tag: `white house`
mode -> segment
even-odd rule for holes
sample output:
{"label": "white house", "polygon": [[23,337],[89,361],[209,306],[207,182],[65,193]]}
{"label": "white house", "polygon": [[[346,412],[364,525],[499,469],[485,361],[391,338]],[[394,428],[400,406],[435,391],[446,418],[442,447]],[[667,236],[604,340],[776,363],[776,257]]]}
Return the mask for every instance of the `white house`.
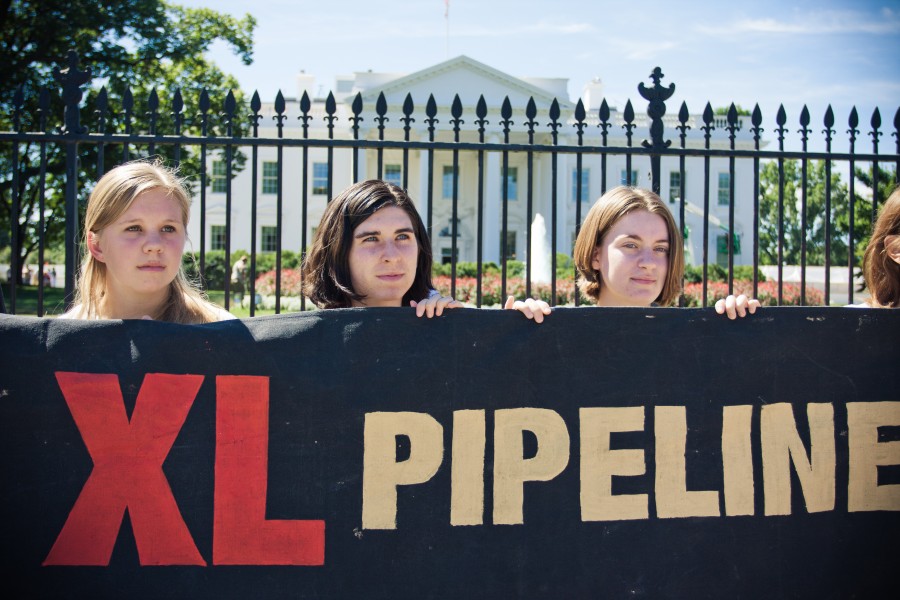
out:
{"label": "white house", "polygon": [[[460,142],[479,142],[476,105],[482,95],[488,108],[485,142],[504,144],[501,105],[508,97],[513,110],[509,144],[528,144],[525,108],[532,98],[537,109],[534,143],[551,144],[548,112],[555,98],[561,111],[558,146],[577,145],[574,115],[575,103],[567,98],[567,79],[516,78],[464,55],[410,74],[359,72],[337,79],[333,91],[336,104],[333,138],[353,139],[351,104],[358,92],[364,99],[364,120],[359,123],[359,139],[378,140],[379,132],[374,106],[383,92],[388,108],[383,134],[385,140],[404,140],[403,104],[409,93],[415,106],[409,134],[412,141],[428,140],[425,105],[432,94],[438,107],[435,140],[454,141],[450,107],[457,93],[463,106]],[[435,260],[451,259],[453,151],[434,150],[432,175],[432,238]],[[276,250],[278,149],[262,145],[258,154],[257,211],[257,253]],[[459,151],[458,226],[458,260],[476,261],[478,151]],[[282,149],[282,249],[301,250],[303,148]],[[507,256],[523,260],[526,256],[528,157],[525,151],[508,152],[509,182]],[[709,158],[709,262],[727,265],[727,244],[724,234],[728,224],[729,161],[724,157]],[[502,151],[484,152],[484,200],[483,261],[501,262]],[[576,225],[576,154],[557,153],[557,251],[571,255]],[[704,157],[687,157],[685,166],[687,257],[692,264],[702,263]],[[735,166],[735,230],[738,241],[734,264],[752,264],[753,186],[752,160],[738,159]],[[305,91],[312,100],[308,137],[327,139],[325,99],[315,92],[315,78],[302,72],[298,77],[298,96],[286,100],[283,138],[302,138],[300,101]],[[308,246],[327,202],[328,148],[308,148],[306,242]],[[223,249],[226,224],[224,162],[213,156],[207,167],[212,175],[207,190],[206,249]],[[232,180],[232,250],[251,249],[251,170],[249,165]],[[531,173],[534,213],[541,213],[550,228],[552,171],[552,155],[535,151]],[[424,219],[428,209],[428,150],[408,149],[408,190]],[[582,100],[588,113],[583,146],[601,146],[598,112],[603,92],[600,80],[585,84]],[[602,191],[600,154],[583,153],[581,219]],[[663,157],[661,194],[678,218],[679,162],[676,157]],[[353,183],[352,149],[333,148],[333,194]],[[402,148],[383,149],[383,178],[400,184],[404,181]],[[626,146],[623,107],[611,107],[607,146]],[[627,179],[625,155],[607,154],[606,190]],[[635,93],[634,147],[650,136],[645,101]],[[377,150],[359,151],[359,179],[375,178],[378,172]],[[649,188],[650,163],[647,156],[632,157],[631,182]],[[262,106],[259,138],[277,138],[273,103]],[[676,116],[679,105],[667,105],[665,137],[680,145]],[[692,114],[687,147],[703,148],[702,118]],[[712,134],[711,145],[719,150],[730,147],[723,117]],[[737,149],[752,149],[754,144],[746,121],[736,135]],[[199,241],[199,202],[195,202],[189,235]],[[249,147],[241,150],[250,158]]]}

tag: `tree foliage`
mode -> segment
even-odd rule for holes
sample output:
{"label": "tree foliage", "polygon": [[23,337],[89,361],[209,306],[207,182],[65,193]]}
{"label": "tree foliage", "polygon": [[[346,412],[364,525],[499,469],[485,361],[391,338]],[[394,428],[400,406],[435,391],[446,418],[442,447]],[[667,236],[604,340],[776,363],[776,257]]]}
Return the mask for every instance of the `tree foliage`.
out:
{"label": "tree foliage", "polygon": [[[841,181],[840,174],[832,163],[830,177],[830,212],[826,212],[826,185],[828,181],[826,161],[808,161],[806,185],[806,229],[802,229],[802,201],[803,191],[802,161],[786,159],[783,164],[783,200],[779,200],[780,179],[778,161],[773,161],[763,164],[760,174],[760,263],[765,264],[778,264],[778,246],[780,236],[783,241],[783,253],[782,264],[801,264],[801,242],[806,239],[806,265],[825,265],[825,236],[830,222],[830,266],[847,265],[849,260],[850,222],[848,185]],[[855,265],[858,266],[869,234],[871,201],[858,196],[856,200],[853,230]],[[783,211],[783,235],[779,235],[779,204]]]}
{"label": "tree foliage", "polygon": [[[871,196],[875,183],[873,166],[867,169],[855,168],[855,176],[857,181],[855,190],[855,195],[857,199],[856,211],[860,205],[865,206],[869,212],[862,217],[868,222],[872,223],[871,204]],[[875,209],[879,211],[898,184],[897,174],[895,170],[886,170],[878,166],[877,173],[878,200]],[[866,195],[860,195],[860,183]]]}
{"label": "tree foliage", "polygon": [[[744,108],[739,104],[735,104],[736,114],[739,116],[750,116],[751,114],[750,110]],[[716,107],[713,111],[715,115],[727,115],[730,109],[730,105],[728,106]]]}
{"label": "tree foliage", "polygon": [[[53,131],[63,123],[63,101],[52,70],[65,67],[66,52],[76,51],[82,69],[91,68],[92,81],[82,102],[81,121],[90,133],[149,132],[148,103],[154,89],[160,101],[157,133],[174,133],[173,101],[179,89],[184,105],[183,133],[198,133],[201,125],[197,107],[201,93],[206,90],[211,101],[209,133],[220,135],[225,131],[220,115],[228,90],[234,90],[239,115],[244,102],[236,79],[224,73],[204,56],[214,41],[226,42],[246,65],[252,62],[254,19],[249,14],[240,19],[205,8],[186,8],[160,0],[120,0],[112,3],[99,0],[11,0],[0,11],[0,130]],[[58,144],[18,144],[18,247],[13,249],[21,262],[37,248],[40,231],[39,198],[44,197],[44,237],[47,247],[59,243],[64,235],[65,152]],[[0,231],[12,231],[12,142],[0,146]],[[98,145],[80,145],[78,178],[82,208],[92,183],[98,178]],[[107,169],[123,160],[149,154],[151,148],[106,144],[101,168]],[[181,149],[178,156],[183,176],[192,177],[199,171],[198,157],[190,148]],[[101,128],[96,111],[101,88],[105,88],[109,111]],[[21,88],[25,98],[19,123],[14,122],[14,95]],[[155,146],[154,153],[173,159],[177,150],[172,146]],[[126,122],[127,96],[133,97],[130,121]],[[10,234],[0,235],[0,247],[11,244]],[[41,178],[41,152],[46,153],[46,173]],[[241,135],[239,126],[232,133]]]}

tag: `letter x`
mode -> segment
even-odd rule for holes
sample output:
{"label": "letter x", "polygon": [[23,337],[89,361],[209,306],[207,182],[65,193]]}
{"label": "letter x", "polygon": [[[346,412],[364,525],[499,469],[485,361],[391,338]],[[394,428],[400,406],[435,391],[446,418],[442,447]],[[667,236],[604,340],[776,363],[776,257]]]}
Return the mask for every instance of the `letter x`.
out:
{"label": "letter x", "polygon": [[130,422],[127,415],[117,375],[57,372],[57,380],[93,462],[94,467],[43,565],[108,565],[126,508],[129,512],[141,565],[206,565],[185,524],[162,469],[162,465],[184,422],[203,380],[201,375],[147,374],[140,390]]}

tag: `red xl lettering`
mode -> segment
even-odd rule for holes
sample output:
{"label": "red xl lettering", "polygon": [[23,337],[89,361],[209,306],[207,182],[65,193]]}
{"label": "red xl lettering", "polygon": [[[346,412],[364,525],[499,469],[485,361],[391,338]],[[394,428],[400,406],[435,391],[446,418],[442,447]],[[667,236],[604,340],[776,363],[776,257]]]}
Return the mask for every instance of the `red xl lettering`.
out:
{"label": "red xl lettering", "polygon": [[289,565],[324,565],[325,520],[265,520],[268,464],[268,378],[248,376],[218,376],[216,380],[217,392],[213,551],[213,564],[232,565],[266,564]]}
{"label": "red xl lettering", "polygon": [[[108,565],[126,507],[129,511],[141,565],[205,565],[181,516],[161,467],[177,436],[203,380],[201,375],[148,374],[139,392],[132,418],[129,422],[116,375],[59,372],[56,377],[95,466],[43,565]],[[217,377],[217,428],[214,506],[213,564],[255,564],[322,565],[324,561],[324,521],[266,521],[265,512],[268,436],[268,381],[265,377]]]}
{"label": "red xl lettering", "polygon": [[108,565],[125,510],[129,511],[141,565],[205,565],[182,518],[162,469],[162,465],[181,428],[203,380],[201,375],[147,374],[139,392],[130,423],[127,415],[117,376],[112,374],[94,374],[58,372],[56,378],[95,466],[43,565]]}

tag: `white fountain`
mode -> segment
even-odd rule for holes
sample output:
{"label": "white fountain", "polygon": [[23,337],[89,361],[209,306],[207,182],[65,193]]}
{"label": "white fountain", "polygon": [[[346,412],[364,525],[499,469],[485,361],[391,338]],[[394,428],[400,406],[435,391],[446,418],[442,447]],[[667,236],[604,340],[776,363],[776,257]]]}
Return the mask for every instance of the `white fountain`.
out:
{"label": "white fountain", "polygon": [[548,240],[546,227],[544,219],[540,213],[536,213],[533,221],[531,225],[531,264],[529,265],[531,281],[535,283],[545,283],[549,284],[551,279],[551,261],[550,248]]}

